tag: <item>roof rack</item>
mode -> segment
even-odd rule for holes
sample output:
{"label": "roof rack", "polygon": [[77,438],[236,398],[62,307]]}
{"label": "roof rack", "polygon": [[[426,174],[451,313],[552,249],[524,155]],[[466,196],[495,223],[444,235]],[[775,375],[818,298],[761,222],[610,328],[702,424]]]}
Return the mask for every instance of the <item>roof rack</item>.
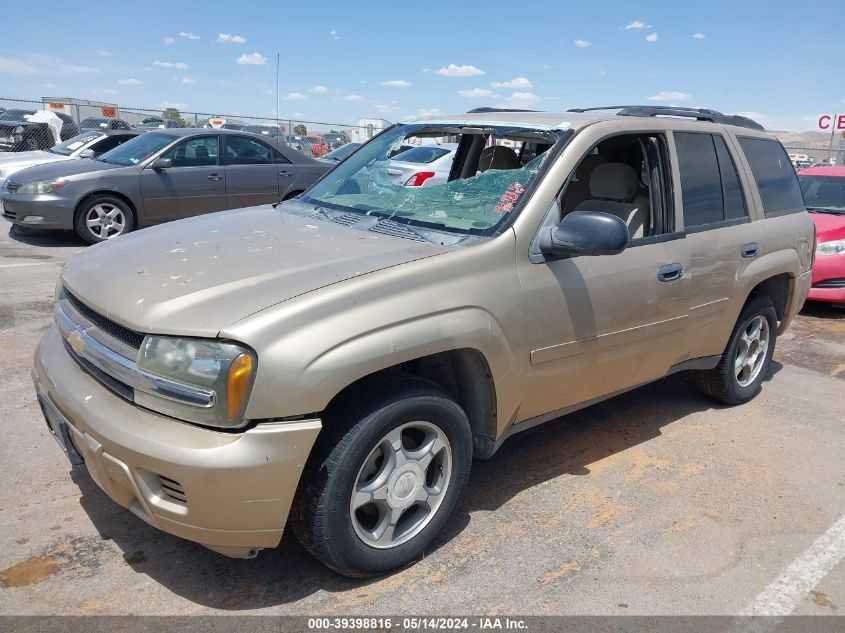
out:
{"label": "roof rack", "polygon": [[540,112],[536,110],[521,109],[505,108],[483,107],[477,107],[466,112],[469,113],[485,113],[508,112]]}
{"label": "roof rack", "polygon": [[764,127],[755,121],[747,117],[736,115],[727,115],[712,109],[676,107],[674,106],[627,105],[623,106],[609,106],[589,108],[576,108],[567,111],[580,113],[604,110],[618,110],[617,115],[642,117],[657,116],[670,116],[692,118],[698,120],[724,124],[764,131]]}

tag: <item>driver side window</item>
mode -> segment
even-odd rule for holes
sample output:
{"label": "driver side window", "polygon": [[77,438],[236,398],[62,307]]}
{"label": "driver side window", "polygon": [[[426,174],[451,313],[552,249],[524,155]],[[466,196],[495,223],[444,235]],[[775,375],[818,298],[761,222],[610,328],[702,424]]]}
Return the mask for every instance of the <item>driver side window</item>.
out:
{"label": "driver side window", "polygon": [[658,134],[623,134],[604,139],[580,160],[559,198],[560,219],[574,211],[598,211],[618,216],[626,222],[633,246],[639,239],[670,233],[674,230],[674,212],[671,197],[668,152],[665,136]]}
{"label": "driver side window", "polygon": [[172,160],[172,167],[189,167],[214,166],[219,165],[218,136],[202,136],[188,139],[179,143],[161,157]]}

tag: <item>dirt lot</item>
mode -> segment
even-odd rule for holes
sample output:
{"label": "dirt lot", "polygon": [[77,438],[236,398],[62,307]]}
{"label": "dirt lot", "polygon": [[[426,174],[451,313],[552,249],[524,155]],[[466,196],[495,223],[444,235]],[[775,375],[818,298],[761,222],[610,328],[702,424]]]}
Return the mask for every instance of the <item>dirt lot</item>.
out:
{"label": "dirt lot", "polygon": [[698,394],[684,375],[675,376],[513,438],[491,461],[477,463],[458,512],[434,549],[419,563],[389,577],[363,583],[340,577],[315,563],[289,534],[277,550],[264,552],[252,561],[232,560],[152,529],[105,497],[83,469],[72,469],[49,435],[35,401],[29,374],[36,341],[50,325],[54,283],[63,262],[83,245],[66,235],[10,237],[5,224],[0,229],[0,478],[0,612],[6,614],[189,614],[231,612],[287,614],[721,614],[752,613],[845,614],[845,526],[845,466],[845,311],[808,307],[780,341],[773,373],[757,400],[739,408],[723,408]]}

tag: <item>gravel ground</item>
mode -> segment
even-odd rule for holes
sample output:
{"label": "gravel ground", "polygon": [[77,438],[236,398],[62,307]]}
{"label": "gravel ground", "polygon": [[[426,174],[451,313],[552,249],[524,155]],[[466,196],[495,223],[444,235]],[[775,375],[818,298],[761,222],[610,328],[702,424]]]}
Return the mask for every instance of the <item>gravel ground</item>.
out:
{"label": "gravel ground", "polygon": [[[422,561],[391,576],[363,582],[339,577],[312,560],[288,533],[277,550],[262,552],[256,560],[232,560],[151,528],[101,494],[84,469],[72,469],[49,435],[36,404],[30,378],[33,348],[50,324],[54,284],[61,265],[83,245],[66,234],[11,236],[0,226],[0,423],[3,439],[0,458],[0,614],[212,614],[216,613],[319,614],[735,614],[741,612],[845,513],[845,424],[845,313],[822,306],[807,307],[780,341],[773,370],[759,397],[743,407],[725,408],[699,395],[685,375],[674,376],[512,438],[492,460],[476,463],[469,486],[449,527]],[[845,613],[845,564],[840,563],[801,589],[794,613],[832,615]]]}

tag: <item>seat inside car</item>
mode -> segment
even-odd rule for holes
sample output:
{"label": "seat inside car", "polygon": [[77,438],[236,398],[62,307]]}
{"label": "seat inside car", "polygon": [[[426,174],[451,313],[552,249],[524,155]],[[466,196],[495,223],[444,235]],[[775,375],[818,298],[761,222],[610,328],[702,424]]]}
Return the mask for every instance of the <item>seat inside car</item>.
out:
{"label": "seat inside car", "polygon": [[593,169],[588,181],[590,198],[578,204],[573,210],[594,211],[609,213],[620,217],[628,226],[630,239],[634,239],[648,234],[650,209],[648,203],[644,204],[640,200],[636,200],[639,188],[639,176],[631,165],[621,162],[607,162],[598,165]]}
{"label": "seat inside car", "polygon": [[518,156],[511,148],[504,146],[492,146],[484,149],[481,153],[478,166],[478,171],[483,172],[492,169],[500,170],[511,169],[517,169],[522,166]]}

